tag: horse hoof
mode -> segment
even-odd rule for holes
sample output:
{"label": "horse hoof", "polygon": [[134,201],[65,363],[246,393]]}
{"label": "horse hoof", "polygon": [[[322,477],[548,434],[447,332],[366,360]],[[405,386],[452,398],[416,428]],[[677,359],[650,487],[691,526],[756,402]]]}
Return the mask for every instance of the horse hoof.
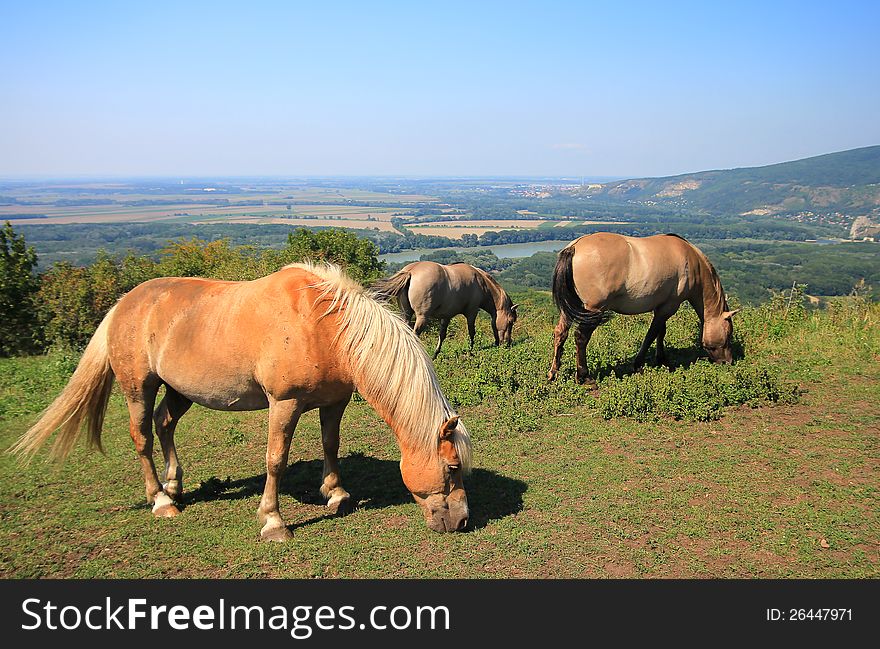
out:
{"label": "horse hoof", "polygon": [[179,509],[173,504],[161,506],[159,507],[155,507],[152,512],[155,518],[172,518],[178,516],[180,513]]}
{"label": "horse hoof", "polygon": [[547,377],[548,382],[551,382],[555,380],[557,376],[557,372],[551,371],[552,372],[548,372]]}
{"label": "horse hoof", "polygon": [[333,516],[346,516],[355,510],[356,506],[353,500],[348,496],[334,496],[328,501],[327,506]]}
{"label": "horse hoof", "polygon": [[285,525],[269,527],[267,524],[261,531],[261,540],[266,541],[283,542],[292,539],[293,535]]}
{"label": "horse hoof", "polygon": [[153,515],[158,518],[168,517],[169,518],[174,517],[180,514],[180,512],[168,495],[163,492],[155,493],[152,511]]}
{"label": "horse hoof", "polygon": [[177,480],[171,480],[162,484],[163,490],[166,494],[174,500],[179,501],[183,492],[181,481]]}

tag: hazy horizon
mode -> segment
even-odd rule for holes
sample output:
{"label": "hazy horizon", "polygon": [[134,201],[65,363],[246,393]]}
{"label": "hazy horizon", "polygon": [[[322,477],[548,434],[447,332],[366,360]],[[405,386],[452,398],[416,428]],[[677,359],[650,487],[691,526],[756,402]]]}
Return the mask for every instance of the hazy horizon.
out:
{"label": "hazy horizon", "polygon": [[873,35],[880,8],[872,3],[739,3],[729,7],[692,3],[633,3],[624,8],[584,3],[447,3],[440,7],[388,2],[372,6],[342,2],[327,8],[266,1],[241,6],[219,2],[134,6],[97,2],[76,6],[41,1],[0,6],[0,18],[7,27],[0,49],[6,79],[0,104],[0,176],[6,179],[261,178],[626,178],[667,176],[706,170],[767,165],[880,143],[879,41]]}

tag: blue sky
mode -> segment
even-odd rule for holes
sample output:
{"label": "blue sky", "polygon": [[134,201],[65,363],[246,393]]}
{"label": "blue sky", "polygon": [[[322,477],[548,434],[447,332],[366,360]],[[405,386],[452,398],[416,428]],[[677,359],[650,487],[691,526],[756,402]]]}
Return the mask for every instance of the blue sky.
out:
{"label": "blue sky", "polygon": [[763,164],[880,143],[880,3],[872,2],[652,2],[327,2],[52,3],[30,0],[0,3],[0,175],[509,175],[640,176]]}

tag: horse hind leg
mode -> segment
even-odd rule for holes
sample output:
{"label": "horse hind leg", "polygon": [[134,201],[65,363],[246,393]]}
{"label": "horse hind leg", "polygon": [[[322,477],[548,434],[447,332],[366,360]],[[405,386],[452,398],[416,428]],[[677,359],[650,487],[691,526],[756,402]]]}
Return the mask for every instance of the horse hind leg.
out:
{"label": "horse hind leg", "polygon": [[152,512],[157,517],[173,517],[180,513],[169,496],[164,492],[159,482],[153,458],[153,408],[159,385],[146,385],[137,390],[125,390],[130,418],[130,434],[140,461],[145,484],[147,503],[153,505]]}
{"label": "horse hind leg", "polygon": [[551,358],[551,365],[547,375],[550,382],[556,378],[560,367],[565,342],[568,338],[571,321],[564,313],[560,313],[559,321],[554,330],[554,349]]}
{"label": "horse hind leg", "polygon": [[437,347],[432,358],[436,359],[441,349],[443,343],[447,335],[447,332],[450,321],[449,319],[442,319],[440,324]]}
{"label": "horse hind leg", "polygon": [[416,317],[413,329],[414,329],[414,333],[418,336],[427,328],[428,322],[427,318],[423,315],[417,313]]}
{"label": "horse hind leg", "polygon": [[166,494],[176,501],[180,501],[183,491],[183,471],[179,463],[174,440],[174,433],[178,422],[191,406],[193,402],[166,385],[166,392],[154,414],[154,420],[157,434],[162,448],[165,464],[165,480],[162,486]]}
{"label": "horse hind leg", "polygon": [[595,380],[591,379],[588,375],[586,355],[586,350],[595,327],[583,324],[579,324],[575,331],[577,368],[576,379],[578,384],[586,384],[593,388],[597,385]]}
{"label": "horse hind leg", "polygon": [[348,492],[342,487],[338,459],[340,424],[344,411],[348,404],[349,398],[340,403],[320,408],[320,415],[324,461],[320,492],[327,501],[327,505],[331,513],[342,516],[347,514],[354,510],[355,503]]}

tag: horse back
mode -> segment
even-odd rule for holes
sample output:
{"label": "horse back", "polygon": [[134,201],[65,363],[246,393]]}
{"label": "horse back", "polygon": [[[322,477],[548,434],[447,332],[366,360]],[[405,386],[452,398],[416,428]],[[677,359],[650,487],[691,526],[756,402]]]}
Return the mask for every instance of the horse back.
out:
{"label": "horse back", "polygon": [[640,238],[607,233],[597,233],[579,238],[571,244],[575,249],[572,265],[576,290],[587,308],[598,310],[607,309],[623,313],[641,313],[661,308],[668,304],[674,310],[685,299],[689,290],[690,244],[678,237],[663,235]]}
{"label": "horse back", "polygon": [[251,410],[268,406],[267,396],[280,400],[302,396],[317,385],[350,383],[349,373],[332,350],[337,316],[319,317],[320,292],[312,287],[319,279],[299,269],[287,269],[252,282],[227,282],[190,278],[161,278],[139,285],[119,301],[108,335],[111,364],[123,388],[152,380],[162,381],[198,404],[220,410]]}
{"label": "horse back", "polygon": [[477,309],[482,299],[482,290],[473,268],[467,264],[458,264],[444,265],[433,262],[419,262],[407,267],[411,275],[408,298],[414,312],[429,317],[450,317]]}

